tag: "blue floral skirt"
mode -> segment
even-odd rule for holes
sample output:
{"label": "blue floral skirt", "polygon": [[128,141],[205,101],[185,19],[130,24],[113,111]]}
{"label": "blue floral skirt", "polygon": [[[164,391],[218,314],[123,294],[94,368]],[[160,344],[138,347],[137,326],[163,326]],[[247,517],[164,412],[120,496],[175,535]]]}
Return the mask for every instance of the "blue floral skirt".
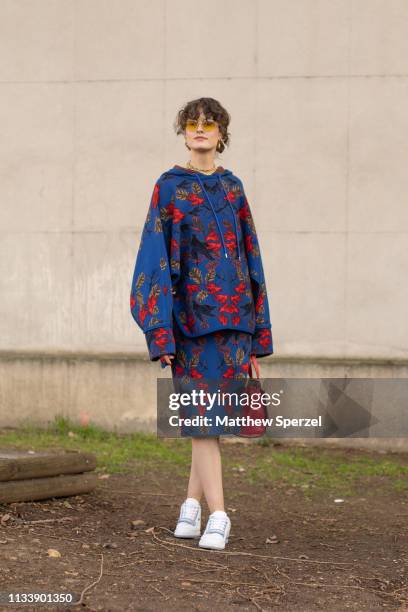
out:
{"label": "blue floral skirt", "polygon": [[[174,390],[178,393],[190,393],[193,389],[199,392],[202,388],[205,392],[212,393],[222,392],[234,394],[244,390],[249,371],[252,337],[250,333],[228,329],[214,332],[193,338],[187,337],[180,328],[174,317],[173,324],[173,330],[176,348],[176,355],[171,365]],[[220,418],[240,416],[242,408],[236,402],[220,401],[216,399],[208,410],[208,406],[191,404],[179,407],[179,415],[181,419],[207,416],[206,423],[202,419],[196,419],[196,424],[180,424],[180,436],[207,437],[226,435],[237,435],[240,429],[240,425],[235,425],[233,419],[226,423],[221,423]]]}

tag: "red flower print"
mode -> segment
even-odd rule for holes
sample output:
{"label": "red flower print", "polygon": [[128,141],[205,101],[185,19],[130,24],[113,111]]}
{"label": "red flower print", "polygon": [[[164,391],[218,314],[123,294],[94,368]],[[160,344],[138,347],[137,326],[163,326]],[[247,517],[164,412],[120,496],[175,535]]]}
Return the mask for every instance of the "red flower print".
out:
{"label": "red flower print", "polygon": [[255,306],[255,312],[258,313],[260,312],[262,305],[263,307],[264,300],[263,295],[260,293],[258,296]]}
{"label": "red flower print", "polygon": [[232,324],[235,325],[239,325],[239,324],[241,320],[240,316],[233,316],[232,319]]}
{"label": "red flower print", "polygon": [[231,304],[225,304],[219,308],[221,312],[234,313],[238,313],[239,311],[239,309],[235,306]]}
{"label": "red flower print", "polygon": [[163,350],[168,342],[169,340],[169,331],[165,329],[159,328],[158,327],[157,332],[155,329],[153,334],[154,338],[154,344],[156,344],[159,348]]}
{"label": "red flower print", "polygon": [[172,200],[169,205],[166,207],[167,213],[169,216],[173,216],[174,212],[174,203]]}
{"label": "red flower print", "polygon": [[136,304],[136,301],[134,297],[132,295],[130,298],[130,308],[133,309]]}
{"label": "red flower print", "polygon": [[254,249],[254,246],[252,242],[253,237],[251,235],[247,235],[245,239],[246,249],[248,253],[252,253]]}
{"label": "red flower print", "polygon": [[236,198],[235,193],[232,191],[228,191],[225,197],[223,198],[229,200],[231,202],[235,202]]}
{"label": "red flower print", "polygon": [[208,293],[213,294],[217,293],[216,292],[221,290],[221,287],[212,282],[211,282],[206,285],[206,286]]}
{"label": "red flower print", "polygon": [[241,220],[246,221],[251,217],[251,215],[247,200],[245,200],[245,204],[244,205],[239,211],[239,216]]}
{"label": "red flower print", "polygon": [[190,294],[199,290],[199,285],[195,284],[186,284],[186,287],[189,294]]}
{"label": "red flower print", "polygon": [[230,230],[229,230],[223,235],[226,237],[227,241],[232,241],[236,242],[236,238],[235,233]]}
{"label": "red flower print", "polygon": [[195,369],[196,368],[191,368],[190,370],[190,374],[191,378],[197,379],[198,378],[202,378],[203,376],[203,374],[202,374]]}
{"label": "red flower print", "polygon": [[225,315],[221,315],[218,317],[218,321],[219,320],[221,324],[226,325],[227,325],[228,321],[228,319]]}
{"label": "red flower print", "polygon": [[207,248],[211,251],[217,251],[221,248],[221,244],[219,240],[218,234],[213,230],[206,236],[205,241]]}
{"label": "red flower print", "polygon": [[185,216],[184,213],[182,213],[180,209],[176,207],[174,207],[173,214],[173,223],[177,223],[182,220]]}
{"label": "red flower print", "polygon": [[178,252],[179,247],[179,243],[173,238],[172,237],[170,244],[170,252],[171,256],[175,256],[173,255]]}
{"label": "red flower print", "polygon": [[148,305],[147,303],[148,311],[149,313],[153,313],[153,310],[157,302],[157,296],[151,295],[148,299]]}
{"label": "red flower print", "polygon": [[141,321],[142,324],[144,324],[145,319],[148,313],[148,309],[144,306],[141,306],[139,310],[139,317]]}
{"label": "red flower print", "polygon": [[237,240],[236,242],[236,237],[235,233],[229,230],[225,234],[226,241],[227,247],[231,250],[235,248],[236,246]]}
{"label": "red flower print", "polygon": [[204,198],[200,198],[197,194],[191,193],[189,193],[188,198],[188,200],[190,200],[192,204],[192,205],[196,205],[201,204],[204,200]]}
{"label": "red flower print", "polygon": [[224,304],[227,302],[228,298],[228,296],[223,294],[218,294],[220,295],[216,295],[215,299],[219,302],[220,302]]}
{"label": "red flower print", "polygon": [[235,295],[230,297],[231,301],[234,305],[236,305],[240,303],[242,298],[241,297],[240,295]]}
{"label": "red flower print", "polygon": [[160,189],[158,184],[156,182],[156,184],[153,191],[152,200],[152,204],[153,208],[156,208],[158,204],[159,200],[159,195]]}
{"label": "red flower print", "polygon": [[235,371],[233,367],[229,367],[225,373],[223,374],[223,378],[233,378],[234,376]]}
{"label": "red flower print", "polygon": [[235,287],[234,288],[235,292],[239,293],[241,294],[245,292],[246,288],[246,284],[243,282],[240,283],[240,284]]}
{"label": "red flower print", "polygon": [[268,347],[271,341],[271,331],[269,328],[265,328],[261,331],[261,335],[258,339],[259,344],[265,349]]}

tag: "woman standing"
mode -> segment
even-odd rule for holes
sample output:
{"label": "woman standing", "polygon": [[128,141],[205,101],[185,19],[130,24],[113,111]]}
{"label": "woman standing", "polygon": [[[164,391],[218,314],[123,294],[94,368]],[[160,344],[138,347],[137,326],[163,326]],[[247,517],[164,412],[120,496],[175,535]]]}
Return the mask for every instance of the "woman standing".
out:
{"label": "woman standing", "polygon": [[[145,334],[151,361],[160,360],[162,367],[170,366],[175,385],[192,383],[207,390],[212,386],[207,380],[216,381],[219,389],[245,379],[251,363],[257,368],[256,358],[273,354],[272,334],[264,272],[254,222],[241,180],[230,171],[214,164],[215,155],[223,151],[229,140],[228,128],[230,116],[216,99],[200,98],[187,103],[179,112],[175,124],[176,134],[183,134],[191,156],[185,166],[175,165],[159,177],[154,187],[142,235],[133,275],[130,302],[132,316]],[[230,532],[231,523],[224,506],[220,444],[220,435],[236,434],[236,429],[217,424],[216,415],[225,416],[227,408],[216,404],[212,409],[211,425],[192,427],[181,426],[181,435],[192,437],[192,458],[187,497],[181,506],[179,519],[174,533],[175,537],[190,538],[201,537],[201,498],[204,493],[210,512],[206,528],[198,544],[202,548],[224,549]],[[185,408],[183,416],[202,414],[203,406]]]}

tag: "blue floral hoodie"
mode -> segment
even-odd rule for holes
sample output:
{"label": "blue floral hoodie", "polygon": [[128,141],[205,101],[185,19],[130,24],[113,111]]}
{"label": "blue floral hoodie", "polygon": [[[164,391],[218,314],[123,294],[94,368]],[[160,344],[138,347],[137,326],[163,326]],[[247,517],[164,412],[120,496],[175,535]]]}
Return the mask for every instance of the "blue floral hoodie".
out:
{"label": "blue floral hoodie", "polygon": [[271,324],[265,279],[255,226],[241,180],[230,171],[219,166],[213,174],[208,175],[175,165],[160,176],[155,184],[142,234],[131,285],[130,306],[132,316],[145,335],[150,359],[155,362],[163,355],[177,353],[173,332],[173,316],[185,336],[196,337],[224,328],[252,333],[252,354],[262,357],[273,353]]}

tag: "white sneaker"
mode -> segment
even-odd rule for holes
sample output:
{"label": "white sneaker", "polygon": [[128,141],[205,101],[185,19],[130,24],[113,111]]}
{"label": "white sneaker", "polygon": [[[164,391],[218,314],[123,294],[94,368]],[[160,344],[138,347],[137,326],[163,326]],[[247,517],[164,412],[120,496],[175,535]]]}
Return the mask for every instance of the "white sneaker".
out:
{"label": "white sneaker", "polygon": [[225,511],[218,510],[210,514],[206,528],[199,542],[199,547],[219,550],[223,550],[228,541],[231,527],[231,522]]}
{"label": "white sneaker", "polygon": [[187,498],[180,507],[180,514],[176,528],[174,532],[174,537],[187,538],[195,538],[200,537],[201,531],[201,506],[199,501],[194,498]]}

